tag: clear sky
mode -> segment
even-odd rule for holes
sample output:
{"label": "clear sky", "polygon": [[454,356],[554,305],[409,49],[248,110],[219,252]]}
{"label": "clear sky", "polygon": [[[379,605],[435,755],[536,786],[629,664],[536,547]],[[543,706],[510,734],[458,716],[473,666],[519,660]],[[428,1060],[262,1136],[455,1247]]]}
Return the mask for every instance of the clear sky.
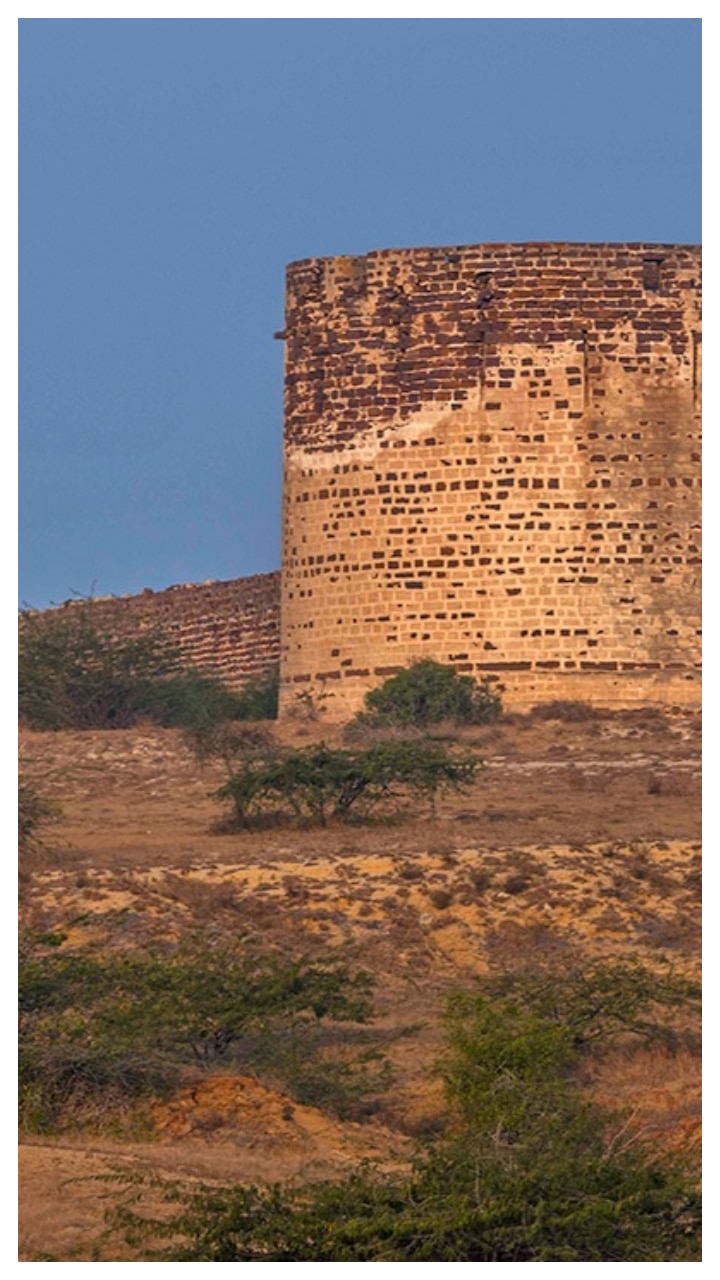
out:
{"label": "clear sky", "polygon": [[363,253],[376,248],[532,240],[700,242],[700,20],[429,19],[25,20],[20,22],[20,600],[40,608],[74,594],[123,594],[185,582],[230,578],[279,568],[282,417],[282,345],[272,334],[283,327],[285,265],[300,257]]}

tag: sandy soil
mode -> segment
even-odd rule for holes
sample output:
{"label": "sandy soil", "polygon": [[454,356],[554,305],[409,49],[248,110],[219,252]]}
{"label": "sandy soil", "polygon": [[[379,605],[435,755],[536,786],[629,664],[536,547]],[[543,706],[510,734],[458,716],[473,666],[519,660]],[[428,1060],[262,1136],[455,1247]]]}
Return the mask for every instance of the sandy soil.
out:
{"label": "sandy soil", "polygon": [[[22,772],[62,805],[63,817],[21,864],[21,926],[36,933],[62,929],[66,947],[133,948],[209,930],[254,937],[299,955],[330,956],[369,970],[376,980],[377,1029],[385,1034],[395,1077],[391,1093],[364,1123],[339,1122],[245,1076],[209,1075],[154,1111],[147,1143],[74,1132],[46,1140],[26,1138],[21,1147],[21,1260],[119,1260],[142,1257],[103,1232],[105,1209],[136,1193],[132,1181],[107,1181],[107,1174],[154,1173],[184,1181],[264,1181],[336,1175],[367,1158],[390,1164],[408,1157],[413,1137],[434,1124],[443,1102],[433,1067],[442,1042],[441,1013],[447,994],[488,969],[573,953],[668,958],[680,969],[695,973],[699,962],[699,721],[693,714],[647,714],[568,723],[515,719],[462,736],[487,762],[472,789],[398,825],[334,825],[318,831],[281,828],[228,835],[212,830],[222,810],[209,793],[223,780],[222,766],[199,766],[174,730],[157,730],[21,735]],[[698,1063],[691,1055],[662,1056],[613,1057],[588,1084],[600,1101],[630,1107],[638,1127],[672,1145],[696,1143],[699,1121]],[[317,725],[292,725],[282,732],[298,745],[333,733]]]}

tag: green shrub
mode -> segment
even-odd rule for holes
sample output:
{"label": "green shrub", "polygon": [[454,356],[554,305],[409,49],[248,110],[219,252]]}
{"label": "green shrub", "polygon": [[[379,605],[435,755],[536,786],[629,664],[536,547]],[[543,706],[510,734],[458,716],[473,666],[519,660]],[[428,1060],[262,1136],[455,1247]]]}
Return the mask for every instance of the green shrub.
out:
{"label": "green shrub", "polygon": [[387,1038],[370,1029],[343,1027],[341,1032],[322,1021],[294,1017],[260,1025],[257,1031],[243,1037],[241,1049],[243,1060],[251,1063],[254,1071],[268,1084],[289,1093],[299,1104],[318,1108],[341,1119],[360,1121],[377,1110],[380,1096],[386,1092],[393,1080],[390,1065],[380,1046]]}
{"label": "green shrub", "polygon": [[278,676],[272,674],[250,682],[239,692],[228,689],[218,678],[204,675],[191,669],[155,682],[149,687],[139,715],[161,725],[186,729],[201,739],[203,734],[238,722],[276,719],[277,715],[278,695]]}
{"label": "green shrub", "polygon": [[501,698],[492,689],[489,681],[479,682],[471,676],[458,674],[454,668],[425,658],[414,663],[369,692],[365,699],[367,710],[365,715],[369,723],[423,727],[445,721],[476,724],[488,723],[497,719],[501,711]]}
{"label": "green shrub", "polygon": [[144,719],[166,726],[201,727],[226,721],[273,718],[277,715],[277,672],[251,682],[238,694],[229,690],[217,679],[187,667],[177,646],[169,642],[160,629],[153,627],[129,638],[115,634],[96,621],[91,600],[64,611],[22,614],[19,637],[19,709],[22,720],[31,728],[41,730],[126,728]]}
{"label": "green shrub", "polygon": [[238,696],[228,689],[218,680],[191,670],[154,681],[147,689],[137,708],[137,718],[147,719],[162,726],[188,728],[196,726],[219,723],[236,717],[240,702]]}
{"label": "green shrub", "polygon": [[[94,1106],[110,1106],[163,1092],[175,1086],[182,1071],[220,1063],[237,1065],[243,1058],[243,1041],[251,1028],[262,1029],[265,1058],[273,1059],[271,1048],[278,1035],[283,1042],[296,1024],[321,1020],[364,1022],[370,1017],[370,978],[364,973],[351,974],[344,966],[280,958],[241,946],[196,946],[170,954],[120,955],[65,954],[48,938],[24,944],[20,964],[20,1112],[24,1125],[50,1128]],[[312,1061],[304,1062],[304,1077],[313,1078]],[[311,1051],[314,1043],[306,1037],[299,1042]],[[282,1079],[282,1054],[277,1073]]]}
{"label": "green shrub", "polygon": [[241,1187],[199,1194],[171,1223],[173,1229],[186,1243],[168,1250],[159,1260],[230,1262],[656,1262],[700,1260],[700,1198],[677,1174],[657,1163],[646,1164],[629,1154],[605,1160],[597,1138],[593,1151],[587,1136],[582,1157],[567,1161],[548,1176],[547,1168],[525,1177],[496,1177],[491,1158],[466,1140],[440,1152],[419,1167],[414,1177],[377,1177],[361,1172],[342,1183],[326,1183],[301,1189]]}
{"label": "green shrub", "polygon": [[[292,1188],[212,1190],[192,1196],[169,1225],[174,1243],[160,1258],[188,1261],[621,1262],[699,1261],[701,1199],[679,1166],[617,1140],[625,1124],[583,1100],[575,1083],[577,1067],[593,1036],[577,1038],[577,1019],[570,1025],[543,1011],[545,996],[516,977],[514,991],[501,995],[492,981],[453,1002],[449,1015],[449,1043],[443,1069],[452,1112],[447,1134],[418,1158],[411,1173],[388,1176],[363,1171],[344,1181]],[[602,1005],[610,987],[622,1007],[629,973],[605,965],[587,974],[556,975],[571,1008],[583,1007],[580,1026],[597,1026],[591,991]],[[657,993],[681,1001],[681,987],[674,994],[637,966],[643,992],[630,1015],[651,1014]],[[142,1219],[129,1217],[131,1228],[142,1233]]]}
{"label": "green shrub", "polygon": [[659,1042],[672,1051],[681,1043],[690,1048],[698,1047],[693,1035],[683,1029],[690,1015],[699,1020],[701,993],[700,984],[676,973],[666,962],[660,969],[651,969],[635,960],[616,960],[610,962],[590,961],[582,966],[562,970],[552,967],[505,972],[483,982],[483,991],[488,997],[514,1000],[550,1025],[562,1027],[571,1035],[574,1050],[598,1052],[604,1046],[628,1037]]}
{"label": "green shrub", "polygon": [[278,712],[279,682],[279,669],[275,666],[266,674],[249,681],[236,696],[235,710],[230,718],[237,720],[273,720],[277,718]]}
{"label": "green shrub", "polygon": [[246,755],[224,785],[215,792],[218,799],[231,801],[236,822],[246,825],[269,809],[287,806],[295,818],[324,826],[329,817],[347,818],[351,812],[366,815],[382,803],[397,804],[400,799],[409,797],[433,803],[440,792],[459,789],[474,780],[479,763],[474,757],[451,752],[439,744],[406,741],[380,742],[366,750],[334,749],[323,743],[300,749],[272,749]]}
{"label": "green shrub", "polygon": [[146,712],[158,680],[178,674],[180,665],[178,652],[155,629],[130,638],[117,637],[101,627],[93,617],[91,604],[73,607],[66,613],[27,613],[22,616],[19,637],[19,708],[21,717],[31,728],[45,730],[128,727]]}

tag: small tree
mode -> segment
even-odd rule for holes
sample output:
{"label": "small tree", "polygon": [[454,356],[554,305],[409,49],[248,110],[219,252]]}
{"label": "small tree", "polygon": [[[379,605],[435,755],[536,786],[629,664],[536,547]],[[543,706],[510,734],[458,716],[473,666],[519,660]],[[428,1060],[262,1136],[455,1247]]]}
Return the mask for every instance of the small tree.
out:
{"label": "small tree", "polygon": [[501,711],[501,698],[492,689],[489,681],[479,682],[471,676],[458,674],[454,667],[428,659],[415,662],[366,695],[365,702],[372,721],[376,723],[423,727],[446,720],[462,723],[488,723],[498,718]]}
{"label": "small tree", "polygon": [[149,708],[156,682],[180,672],[179,652],[155,629],[132,637],[119,637],[104,629],[93,617],[91,604],[73,606],[67,613],[27,613],[22,616],[19,637],[19,712],[30,728],[45,730],[128,727]]}
{"label": "small tree", "polygon": [[347,818],[351,810],[367,813],[384,801],[397,803],[404,795],[434,803],[439,792],[460,789],[474,780],[479,764],[475,757],[450,752],[441,745],[413,742],[383,742],[366,750],[332,749],[324,743],[297,750],[273,748],[246,753],[226,783],[214,794],[221,800],[230,800],[234,807],[236,820],[245,827],[268,806],[276,808],[287,805],[298,819],[324,826],[329,817]]}

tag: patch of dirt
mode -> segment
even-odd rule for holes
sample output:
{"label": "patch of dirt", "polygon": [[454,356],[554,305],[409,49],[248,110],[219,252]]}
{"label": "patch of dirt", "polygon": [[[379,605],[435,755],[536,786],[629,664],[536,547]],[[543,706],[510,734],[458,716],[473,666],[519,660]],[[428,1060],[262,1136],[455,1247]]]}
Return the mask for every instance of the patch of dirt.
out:
{"label": "patch of dirt", "polygon": [[168,1207],[160,1188],[153,1190],[153,1178],[185,1186],[323,1179],[346,1176],[366,1160],[387,1168],[401,1167],[411,1153],[408,1139],[377,1124],[371,1126],[335,1121],[318,1109],[304,1106],[248,1077],[210,1076],[178,1091],[171,1101],[154,1107],[156,1142],[145,1144],[100,1140],[25,1141],[20,1145],[19,1166],[21,1193],[19,1218],[21,1261],[61,1260],[133,1261],[134,1253],[124,1245],[118,1233],[107,1229],[106,1212],[141,1196],[144,1213],[163,1217]]}

